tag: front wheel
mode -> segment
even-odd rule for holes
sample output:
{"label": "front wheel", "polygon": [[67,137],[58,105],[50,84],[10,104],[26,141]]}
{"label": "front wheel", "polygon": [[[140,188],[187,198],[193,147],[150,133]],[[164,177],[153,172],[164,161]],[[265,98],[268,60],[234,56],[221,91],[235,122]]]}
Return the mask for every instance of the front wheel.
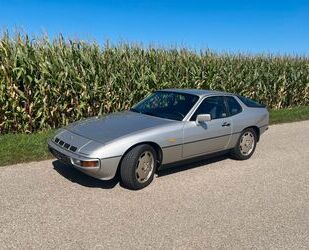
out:
{"label": "front wheel", "polygon": [[246,129],[242,132],[240,137],[235,147],[236,148],[233,148],[231,153],[232,157],[238,160],[245,160],[250,158],[254,152],[256,147],[257,140],[257,136],[255,130],[251,128],[247,128],[249,129]]}
{"label": "front wheel", "polygon": [[154,149],[150,145],[146,144],[142,144],[137,146],[133,148],[128,152],[127,152],[122,160],[120,167],[120,173],[121,181],[124,187],[135,190],[141,189],[149,185],[152,181],[154,176],[156,165],[157,159],[157,155]]}

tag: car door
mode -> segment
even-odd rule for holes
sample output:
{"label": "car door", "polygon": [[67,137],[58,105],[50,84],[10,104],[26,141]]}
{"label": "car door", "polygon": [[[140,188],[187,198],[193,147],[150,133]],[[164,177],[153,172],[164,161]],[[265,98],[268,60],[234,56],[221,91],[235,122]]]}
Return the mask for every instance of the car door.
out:
{"label": "car door", "polygon": [[[223,150],[226,148],[229,142],[231,134],[231,120],[228,116],[228,114],[223,96],[211,96],[205,98],[200,104],[194,113],[191,117],[190,120],[185,122],[183,132],[184,141],[183,142],[183,157],[188,158],[204,154],[212,153]],[[211,114],[211,120],[203,123],[196,123],[196,117],[200,114]]]}

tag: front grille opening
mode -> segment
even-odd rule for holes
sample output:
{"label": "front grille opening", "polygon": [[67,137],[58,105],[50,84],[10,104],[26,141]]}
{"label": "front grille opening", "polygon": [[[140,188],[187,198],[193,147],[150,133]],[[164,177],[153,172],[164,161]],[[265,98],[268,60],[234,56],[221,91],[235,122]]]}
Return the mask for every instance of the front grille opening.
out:
{"label": "front grille opening", "polygon": [[66,149],[71,150],[69,151],[75,152],[77,149],[77,147],[69,144],[61,140],[60,140],[57,136],[54,140],[56,144],[60,145],[60,146],[65,148]]}
{"label": "front grille opening", "polygon": [[69,157],[54,149],[50,148],[49,148],[52,154],[58,159],[62,161],[67,164],[71,164],[71,161]]}

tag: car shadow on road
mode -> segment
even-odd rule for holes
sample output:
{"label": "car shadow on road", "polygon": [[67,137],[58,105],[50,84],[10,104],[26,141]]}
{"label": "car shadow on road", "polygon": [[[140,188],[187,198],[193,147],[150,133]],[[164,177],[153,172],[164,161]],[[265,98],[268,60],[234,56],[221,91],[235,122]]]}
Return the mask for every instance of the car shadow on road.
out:
{"label": "car shadow on road", "polygon": [[[87,187],[107,189],[111,189],[115,187],[119,182],[119,174],[116,174],[115,178],[107,181],[101,180],[96,179],[85,174],[77,170],[71,166],[65,164],[58,160],[52,161],[52,163],[55,170],[62,176],[74,183],[77,183],[83,186]],[[229,155],[222,153],[196,158],[190,160],[182,161],[177,163],[171,164],[165,166],[157,172],[157,177],[161,177],[169,175],[175,173],[188,170],[195,168],[204,166],[209,164],[228,159]]]}
{"label": "car shadow on road", "polygon": [[161,177],[179,172],[180,172],[203,166],[217,162],[225,160],[230,158],[229,155],[224,152],[223,153],[219,153],[207,156],[200,157],[193,159],[188,160],[168,165],[158,171],[157,176]]}
{"label": "car shadow on road", "polygon": [[118,176],[111,180],[106,181],[102,180],[99,180],[89,176],[77,170],[71,166],[65,164],[58,160],[56,160],[52,162],[54,169],[62,176],[74,183],[77,183],[83,186],[88,187],[96,188],[109,189],[113,188],[119,183],[119,179]]}

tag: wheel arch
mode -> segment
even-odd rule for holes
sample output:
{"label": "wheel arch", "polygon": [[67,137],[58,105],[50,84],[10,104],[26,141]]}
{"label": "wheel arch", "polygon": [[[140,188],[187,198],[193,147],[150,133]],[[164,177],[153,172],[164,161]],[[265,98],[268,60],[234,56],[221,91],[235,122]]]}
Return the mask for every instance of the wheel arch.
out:
{"label": "wheel arch", "polygon": [[251,129],[250,128],[254,130],[257,136],[257,143],[259,141],[260,137],[260,131],[259,127],[255,126],[248,126],[250,127],[246,127],[243,131],[247,129]]}
{"label": "wheel arch", "polygon": [[156,168],[157,168],[161,165],[163,158],[163,153],[162,149],[156,142],[150,141],[142,141],[144,142],[140,142],[133,145],[126,150],[122,156],[120,162],[119,162],[117,171],[119,170],[121,163],[124,157],[129,151],[135,147],[140,145],[147,144],[151,146],[155,151],[157,154],[157,164]]}

